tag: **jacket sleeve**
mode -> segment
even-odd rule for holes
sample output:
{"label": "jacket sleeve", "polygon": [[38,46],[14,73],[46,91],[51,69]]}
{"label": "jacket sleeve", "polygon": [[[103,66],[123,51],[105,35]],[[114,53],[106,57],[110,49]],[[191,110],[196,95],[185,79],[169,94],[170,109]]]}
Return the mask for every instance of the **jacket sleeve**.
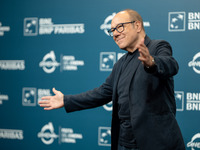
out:
{"label": "jacket sleeve", "polygon": [[155,45],[149,48],[151,54],[154,58],[155,63],[156,65],[152,68],[146,68],[145,66],[145,71],[154,75],[160,78],[161,78],[165,79],[173,76],[177,74],[179,69],[179,67],[177,61],[173,58],[172,53],[172,49],[169,43],[165,41],[157,41]]}
{"label": "jacket sleeve", "polygon": [[104,105],[112,100],[113,87],[114,73],[115,75],[114,67],[113,70],[109,77],[106,80],[100,87],[94,89],[80,94],[74,95],[65,95],[64,98],[64,105],[66,112],[71,112],[86,109],[93,108]]}

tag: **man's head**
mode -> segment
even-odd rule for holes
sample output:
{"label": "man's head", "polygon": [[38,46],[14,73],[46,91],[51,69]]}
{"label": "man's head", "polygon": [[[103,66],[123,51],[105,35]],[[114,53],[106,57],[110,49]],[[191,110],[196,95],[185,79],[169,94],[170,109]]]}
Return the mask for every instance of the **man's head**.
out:
{"label": "man's head", "polygon": [[126,9],[126,10],[121,11],[115,15],[111,23],[111,30],[113,34],[113,38],[116,43],[119,47],[120,48],[126,50],[130,52],[133,52],[135,49],[136,44],[143,38],[145,37],[145,33],[143,23],[143,21],[140,15],[135,11],[130,9]]}

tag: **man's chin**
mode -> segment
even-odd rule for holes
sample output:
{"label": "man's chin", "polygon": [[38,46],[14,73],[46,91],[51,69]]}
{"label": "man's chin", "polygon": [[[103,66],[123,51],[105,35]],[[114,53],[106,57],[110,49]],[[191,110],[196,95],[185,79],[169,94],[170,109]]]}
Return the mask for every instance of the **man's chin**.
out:
{"label": "man's chin", "polygon": [[120,49],[125,50],[127,49],[125,48],[127,47],[123,46],[118,45]]}

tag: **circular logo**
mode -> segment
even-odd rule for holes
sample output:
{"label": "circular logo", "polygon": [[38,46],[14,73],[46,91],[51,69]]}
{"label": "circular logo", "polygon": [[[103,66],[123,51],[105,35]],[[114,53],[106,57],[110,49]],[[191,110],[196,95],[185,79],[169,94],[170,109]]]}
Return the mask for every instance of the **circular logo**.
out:
{"label": "circular logo", "polygon": [[107,103],[109,104],[103,105],[104,109],[108,111],[112,111],[112,100],[111,102]]}
{"label": "circular logo", "polygon": [[50,121],[47,125],[43,126],[44,127],[40,130],[42,131],[38,133],[38,137],[41,138],[41,139],[43,143],[48,145],[53,143],[55,138],[58,138],[58,134],[57,136],[54,132],[54,128],[52,123]]}
{"label": "circular logo", "polygon": [[113,14],[108,16],[104,21],[104,22],[100,27],[101,30],[104,30],[105,34],[107,34],[109,36],[108,32],[106,31],[111,28],[111,22],[113,18],[116,14],[115,11]]}
{"label": "circular logo", "polygon": [[198,61],[198,57],[200,60],[200,52],[196,54],[193,58],[193,60],[188,63],[188,66],[193,68],[193,69],[196,73],[200,74],[200,61]]}
{"label": "circular logo", "polygon": [[55,71],[56,67],[60,65],[56,60],[56,57],[54,51],[49,52],[51,53],[46,54],[43,58],[44,59],[40,62],[39,66],[43,68],[43,70],[47,73],[51,73]]}
{"label": "circular logo", "polygon": [[200,149],[200,141],[197,141],[198,138],[200,138],[200,133],[198,133],[194,135],[189,143],[187,143],[187,147],[191,147],[191,150],[195,150],[195,148],[196,148]]}

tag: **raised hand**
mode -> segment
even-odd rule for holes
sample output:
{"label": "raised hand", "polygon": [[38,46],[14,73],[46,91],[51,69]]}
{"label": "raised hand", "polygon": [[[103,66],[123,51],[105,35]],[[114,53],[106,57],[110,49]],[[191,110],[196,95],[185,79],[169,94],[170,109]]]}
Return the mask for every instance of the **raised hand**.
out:
{"label": "raised hand", "polygon": [[148,49],[144,43],[144,39],[142,39],[138,44],[136,47],[137,47],[140,54],[141,55],[137,58],[141,61],[142,61],[143,64],[147,67],[153,67],[151,66],[155,65],[153,57],[151,56]]}
{"label": "raised hand", "polygon": [[54,88],[53,88],[52,92],[53,91],[55,95],[53,96],[47,96],[40,98],[43,100],[39,101],[39,103],[40,107],[44,107],[44,110],[50,110],[60,108],[64,106],[64,100],[63,102],[64,97],[63,93],[59,91],[58,91]]}

